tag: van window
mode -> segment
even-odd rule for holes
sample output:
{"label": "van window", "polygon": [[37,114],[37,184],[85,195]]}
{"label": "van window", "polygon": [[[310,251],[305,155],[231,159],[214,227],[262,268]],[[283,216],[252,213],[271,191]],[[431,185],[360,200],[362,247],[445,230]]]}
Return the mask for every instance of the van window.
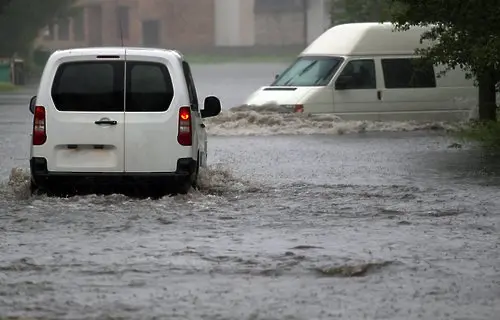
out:
{"label": "van window", "polygon": [[168,110],[173,99],[174,92],[171,78],[168,69],[164,64],[147,62],[127,62],[127,79],[126,112],[163,112]]}
{"label": "van window", "polygon": [[85,62],[71,62],[61,64],[57,69],[51,91],[52,98],[56,109],[60,111],[69,112],[123,112],[124,92],[123,86],[124,66],[124,62],[87,61]]}
{"label": "van window", "polygon": [[301,57],[280,76],[271,86],[324,86],[328,84],[343,60],[343,58],[337,57]]}
{"label": "van window", "polygon": [[385,87],[389,89],[404,88],[432,88],[436,87],[436,79],[433,66],[431,63],[421,63],[421,60],[416,58],[396,58],[392,59],[381,59],[385,83]]}
{"label": "van window", "polygon": [[345,89],[376,89],[376,81],[375,64],[373,59],[363,59],[361,60],[355,60],[349,61],[341,72],[340,76],[348,76],[352,77],[352,80]]}
{"label": "van window", "polygon": [[183,67],[184,75],[186,82],[186,83],[188,90],[191,105],[191,109],[194,111],[198,111],[199,109],[199,104],[196,90],[189,64],[185,61],[183,61]]}

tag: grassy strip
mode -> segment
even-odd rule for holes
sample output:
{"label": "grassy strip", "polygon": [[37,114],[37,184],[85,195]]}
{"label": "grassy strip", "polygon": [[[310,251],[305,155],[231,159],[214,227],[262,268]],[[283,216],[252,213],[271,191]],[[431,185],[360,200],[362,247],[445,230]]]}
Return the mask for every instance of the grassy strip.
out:
{"label": "grassy strip", "polygon": [[500,122],[489,122],[485,123],[475,122],[471,122],[470,125],[456,132],[455,135],[463,141],[476,142],[485,147],[490,148],[500,149]]}
{"label": "grassy strip", "polygon": [[296,57],[296,55],[256,55],[252,56],[222,55],[204,55],[186,54],[185,58],[189,63],[196,64],[206,64],[229,63],[289,63],[293,61]]}
{"label": "grassy strip", "polygon": [[18,87],[13,84],[9,82],[0,82],[0,93],[3,92],[12,92],[18,90]]}

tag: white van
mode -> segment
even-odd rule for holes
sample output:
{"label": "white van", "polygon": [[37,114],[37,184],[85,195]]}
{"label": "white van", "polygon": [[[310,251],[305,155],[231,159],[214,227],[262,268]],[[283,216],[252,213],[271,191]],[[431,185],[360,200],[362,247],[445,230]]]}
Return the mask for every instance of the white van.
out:
{"label": "white van", "polygon": [[199,105],[196,91],[189,65],[178,52],[163,49],[129,48],[86,48],[56,51],[49,58],[42,75],[37,95],[31,99],[30,110],[34,115],[30,160],[32,190],[70,194],[92,190],[109,193],[115,191],[115,187],[126,187],[135,191],[149,191],[159,195],[171,192],[188,192],[189,188],[196,185],[199,167],[206,167],[207,151],[207,137],[202,118],[217,116],[221,110],[220,100],[213,96],[206,97],[203,111]]}
{"label": "white van", "polygon": [[406,120],[429,121],[461,120],[468,117],[471,111],[477,104],[477,90],[472,81],[465,78],[465,72],[460,69],[449,71],[445,76],[437,77],[444,67],[420,63],[419,57],[415,55],[415,49],[428,47],[428,42],[420,43],[420,37],[426,28],[414,27],[407,31],[395,31],[392,23],[352,23],[335,26],[323,33],[303,51],[295,62],[280,75],[276,79],[271,85],[260,88],[248,98],[245,104],[250,106],[277,105],[299,112],[312,113],[332,113],[346,120],[365,120],[402,121]]}

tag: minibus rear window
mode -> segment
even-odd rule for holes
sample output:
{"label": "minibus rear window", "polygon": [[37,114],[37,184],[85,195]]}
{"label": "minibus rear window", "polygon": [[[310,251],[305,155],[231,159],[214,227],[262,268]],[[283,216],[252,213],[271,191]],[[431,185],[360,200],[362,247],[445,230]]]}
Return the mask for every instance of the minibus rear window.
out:
{"label": "minibus rear window", "polygon": [[79,62],[70,62],[62,64],[58,67],[54,80],[51,92],[53,101],[57,110],[68,112],[124,112],[124,62],[114,61],[81,61]]}
{"label": "minibus rear window", "polygon": [[340,57],[301,57],[281,75],[278,78],[271,86],[324,86],[328,84],[344,59]]}

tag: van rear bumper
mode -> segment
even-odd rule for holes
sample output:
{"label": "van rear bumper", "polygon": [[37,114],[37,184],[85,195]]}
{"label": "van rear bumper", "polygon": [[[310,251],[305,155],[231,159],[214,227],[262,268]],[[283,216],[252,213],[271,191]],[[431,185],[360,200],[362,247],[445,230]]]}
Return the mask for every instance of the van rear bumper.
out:
{"label": "van rear bumper", "polygon": [[177,164],[177,168],[175,172],[155,172],[151,173],[131,172],[52,172],[47,170],[47,162],[45,158],[35,158],[30,159],[31,179],[38,188],[47,189],[66,189],[67,191],[84,188],[96,188],[100,189],[105,188],[115,189],[120,188],[135,188],[139,189],[146,188],[166,188],[170,187],[175,188],[187,182],[195,171],[197,166],[195,160],[191,158],[186,158],[178,159]]}

